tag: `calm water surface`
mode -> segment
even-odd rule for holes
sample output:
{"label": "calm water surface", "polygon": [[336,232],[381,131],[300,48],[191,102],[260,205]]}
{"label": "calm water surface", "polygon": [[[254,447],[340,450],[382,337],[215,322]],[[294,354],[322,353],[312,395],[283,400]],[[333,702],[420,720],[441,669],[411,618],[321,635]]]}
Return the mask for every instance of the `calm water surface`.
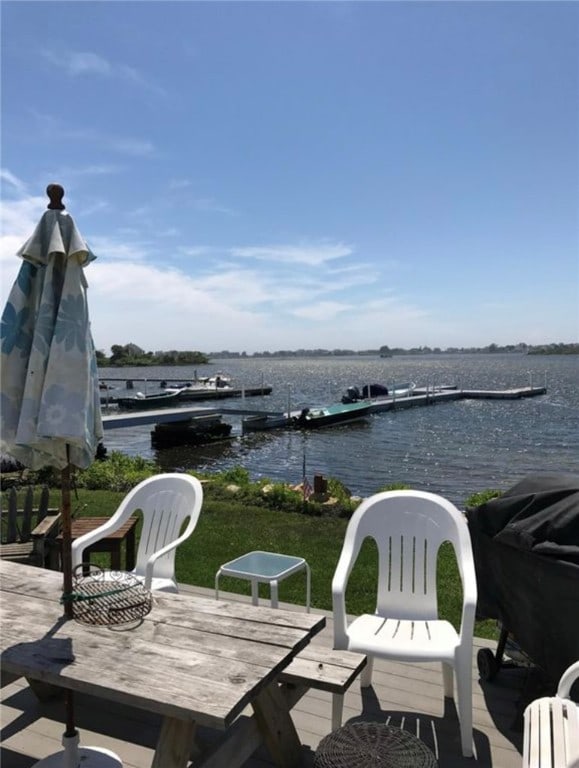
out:
{"label": "calm water surface", "polygon": [[[309,480],[316,473],[338,478],[356,495],[369,495],[388,483],[403,482],[414,488],[441,493],[460,506],[471,493],[489,488],[505,489],[529,473],[545,471],[579,472],[579,359],[575,356],[447,355],[385,358],[355,357],[288,360],[246,359],[219,360],[209,366],[173,368],[106,369],[102,376],[175,379],[212,374],[220,370],[232,376],[236,386],[273,386],[272,396],[246,399],[247,407],[275,411],[337,402],[349,385],[414,381],[417,386],[455,384],[465,389],[505,389],[546,383],[548,390],[545,396],[510,401],[466,400],[375,414],[367,421],[311,432],[284,430],[241,435],[240,416],[224,415],[224,419],[232,424],[234,439],[212,445],[156,451],[149,445],[152,426],[106,431],[106,448],[155,459],[167,470],[177,468],[214,472],[242,464],[254,479],[262,477],[294,483],[301,482],[304,453]],[[239,399],[219,401],[224,409],[242,406]]]}

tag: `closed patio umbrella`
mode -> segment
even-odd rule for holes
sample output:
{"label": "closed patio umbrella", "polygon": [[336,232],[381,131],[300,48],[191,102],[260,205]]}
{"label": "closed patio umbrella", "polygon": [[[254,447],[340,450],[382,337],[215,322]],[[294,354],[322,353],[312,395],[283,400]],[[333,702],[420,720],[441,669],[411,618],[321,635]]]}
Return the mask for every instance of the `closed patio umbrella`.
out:
{"label": "closed patio umbrella", "polygon": [[[90,329],[84,268],[95,258],[61,201],[65,192],[60,185],[50,184],[46,190],[51,201],[31,237],[17,252],[23,262],[3,312],[0,331],[0,449],[34,471],[48,466],[61,470],[61,494],[63,593],[65,616],[72,618],[71,520],[70,479],[71,467],[86,468],[93,462],[97,446],[103,435],[95,351]],[[107,750],[77,749],[78,737],[74,724],[71,691],[67,695],[67,727],[63,741],[66,750],[42,761],[39,766],[57,765],[75,768],[82,762],[82,766],[120,766],[118,758]]]}

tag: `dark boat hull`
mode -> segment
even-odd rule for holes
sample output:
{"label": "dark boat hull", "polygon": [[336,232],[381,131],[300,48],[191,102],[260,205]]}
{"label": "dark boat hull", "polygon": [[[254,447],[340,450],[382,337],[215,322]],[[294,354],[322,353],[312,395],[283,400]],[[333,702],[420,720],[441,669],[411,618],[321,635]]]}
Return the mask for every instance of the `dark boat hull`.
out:
{"label": "dark boat hull", "polygon": [[200,416],[182,421],[156,425],[155,429],[151,431],[151,443],[153,448],[166,448],[184,445],[199,445],[229,437],[232,429],[231,424],[223,423],[220,416]]}
{"label": "dark boat hull", "polygon": [[333,406],[317,410],[305,409],[294,421],[295,426],[299,428],[314,429],[341,425],[364,419],[371,415],[372,411],[372,403],[355,403]]}
{"label": "dark boat hull", "polygon": [[179,402],[179,398],[178,394],[158,396],[155,395],[142,398],[135,397],[121,398],[116,398],[116,402],[119,408],[127,410],[147,410],[174,406]]}

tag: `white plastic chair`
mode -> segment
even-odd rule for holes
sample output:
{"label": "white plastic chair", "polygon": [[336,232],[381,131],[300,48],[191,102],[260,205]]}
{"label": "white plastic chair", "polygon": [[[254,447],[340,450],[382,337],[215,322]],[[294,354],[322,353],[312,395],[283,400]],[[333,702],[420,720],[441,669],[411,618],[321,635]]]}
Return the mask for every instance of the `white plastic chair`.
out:
{"label": "white plastic chair", "polygon": [[561,677],[555,697],[542,697],[530,703],[525,709],[524,718],[523,768],[579,768],[579,704],[574,703],[570,698],[571,689],[575,680],[579,679],[579,660],[568,668]]}
{"label": "white plastic chair", "polygon": [[[472,646],[477,593],[475,571],[470,536],[465,518],[452,503],[435,494],[416,491],[391,491],[375,494],[361,503],[348,524],[341,554],[332,582],[334,625],[334,648],[366,653],[369,661],[361,674],[361,687],[370,686],[374,657],[411,662],[442,661],[444,696],[453,697],[453,669],[456,674],[457,708],[460,724],[463,756],[472,756]],[[346,613],[346,586],[363,542],[369,536],[376,541],[379,555],[376,612],[356,617],[349,625]],[[460,633],[449,622],[438,618],[436,583],[437,556],[440,545],[448,540],[455,549],[463,590],[463,602]],[[341,725],[344,695],[335,694],[333,702],[333,729]]]}
{"label": "white plastic chair", "polygon": [[[115,531],[133,514],[140,510],[143,516],[143,522],[138,549],[135,568],[132,572],[148,589],[170,592],[179,592],[174,572],[175,551],[177,547],[191,535],[198,521],[203,499],[203,491],[200,481],[188,474],[176,473],[167,473],[154,476],[143,481],[127,494],[114,514],[104,525],[76,539],[72,545],[72,563],[74,567],[81,563],[84,549]],[[180,536],[180,530],[188,517],[188,524]]]}

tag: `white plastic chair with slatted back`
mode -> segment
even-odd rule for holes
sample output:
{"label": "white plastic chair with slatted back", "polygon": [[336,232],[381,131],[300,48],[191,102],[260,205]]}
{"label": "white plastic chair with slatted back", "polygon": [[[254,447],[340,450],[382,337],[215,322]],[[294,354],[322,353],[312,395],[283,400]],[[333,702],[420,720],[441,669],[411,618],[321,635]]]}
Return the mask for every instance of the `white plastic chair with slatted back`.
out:
{"label": "white plastic chair with slatted back", "polygon": [[[453,697],[453,670],[456,678],[457,708],[460,724],[463,756],[472,756],[472,645],[477,594],[474,562],[469,532],[464,516],[451,502],[435,494],[415,491],[391,491],[376,494],[362,502],[349,521],[341,554],[333,579],[334,648],[368,654],[368,664],[361,674],[361,686],[370,686],[374,658],[411,662],[442,661],[444,696]],[[346,593],[347,583],[363,543],[368,538],[374,539],[378,549],[377,600],[375,614],[360,615],[349,624],[346,613]],[[436,574],[439,547],[447,540],[454,547],[463,589],[461,625],[458,633],[449,622],[438,617]],[[335,693],[333,705],[333,729],[341,725],[343,696]]]}
{"label": "white plastic chair with slatted back", "polygon": [[[92,544],[109,535],[123,525],[132,514],[141,511],[143,519],[134,574],[144,585],[146,589],[170,592],[178,592],[174,565],[176,548],[192,534],[197,524],[203,500],[202,484],[195,477],[182,473],[167,473],[154,476],[143,481],[127,494],[114,514],[105,524],[75,540],[72,545],[72,562],[74,568],[82,562],[83,551]],[[187,520],[187,526],[180,532]]]}
{"label": "white plastic chair with slatted back", "polygon": [[567,669],[561,677],[555,697],[542,697],[530,703],[525,709],[524,718],[523,768],[579,768],[579,705],[570,699],[571,689],[575,681],[579,679],[579,660]]}

